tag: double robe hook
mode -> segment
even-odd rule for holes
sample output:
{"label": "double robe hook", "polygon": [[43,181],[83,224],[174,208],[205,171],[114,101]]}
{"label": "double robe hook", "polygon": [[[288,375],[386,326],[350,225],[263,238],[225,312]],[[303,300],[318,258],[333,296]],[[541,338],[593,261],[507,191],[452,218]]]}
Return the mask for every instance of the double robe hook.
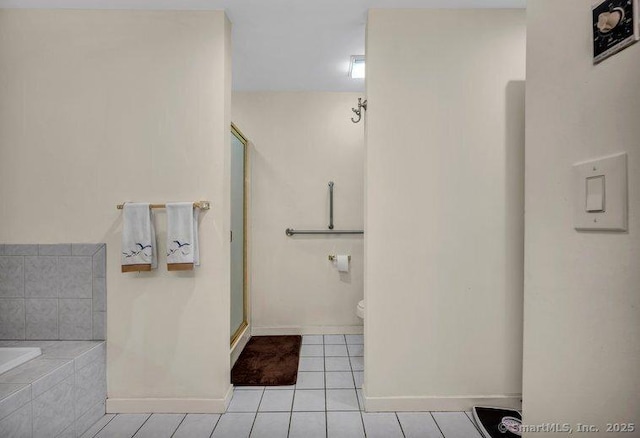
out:
{"label": "double robe hook", "polygon": [[352,111],[358,116],[357,120],[352,117],[351,120],[354,123],[359,123],[362,117],[362,109],[366,110],[367,108],[367,101],[366,99],[363,103],[362,98],[358,98],[358,107],[356,108],[352,108]]}

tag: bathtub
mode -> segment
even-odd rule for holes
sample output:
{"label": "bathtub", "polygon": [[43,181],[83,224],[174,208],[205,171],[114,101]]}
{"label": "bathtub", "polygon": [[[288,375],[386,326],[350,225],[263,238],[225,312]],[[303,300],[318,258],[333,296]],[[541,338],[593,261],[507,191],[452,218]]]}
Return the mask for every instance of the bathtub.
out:
{"label": "bathtub", "polygon": [[36,347],[30,348],[22,348],[2,347],[0,350],[0,374],[10,370],[32,359],[41,355],[41,349]]}

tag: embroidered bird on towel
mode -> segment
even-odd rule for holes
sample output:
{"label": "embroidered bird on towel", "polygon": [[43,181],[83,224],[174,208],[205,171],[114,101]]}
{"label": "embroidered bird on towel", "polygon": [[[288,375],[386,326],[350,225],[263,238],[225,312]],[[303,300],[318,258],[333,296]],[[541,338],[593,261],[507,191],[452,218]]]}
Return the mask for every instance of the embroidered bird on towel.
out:
{"label": "embroidered bird on towel", "polygon": [[139,247],[139,250],[132,250],[129,252],[123,252],[123,254],[126,258],[130,258],[142,253],[149,257],[151,257],[150,251],[145,252],[146,248],[152,249],[152,245],[144,245],[140,243],[135,243],[136,246]]}
{"label": "embroidered bird on towel", "polygon": [[183,243],[177,240],[175,240],[171,243],[175,243],[177,246],[177,248],[171,249],[168,251],[167,256],[169,256],[176,252],[176,251],[181,250],[182,255],[186,255],[190,253],[189,247],[185,249],[187,250],[182,250],[183,247],[191,246],[191,244],[187,242]]}

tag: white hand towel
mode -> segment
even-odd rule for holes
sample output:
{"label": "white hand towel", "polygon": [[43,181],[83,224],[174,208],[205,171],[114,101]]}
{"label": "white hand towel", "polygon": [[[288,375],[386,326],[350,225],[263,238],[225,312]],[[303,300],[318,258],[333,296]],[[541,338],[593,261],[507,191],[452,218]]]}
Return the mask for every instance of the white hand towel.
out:
{"label": "white hand towel", "polygon": [[157,248],[153,215],[149,203],[125,203],[123,209],[122,255],[122,272],[129,272],[148,271],[157,268]]}
{"label": "white hand towel", "polygon": [[198,228],[197,218],[199,209],[193,207],[193,203],[182,202],[180,203],[166,203],[167,219],[167,265],[169,271],[192,270],[194,266],[200,266],[199,257]]}

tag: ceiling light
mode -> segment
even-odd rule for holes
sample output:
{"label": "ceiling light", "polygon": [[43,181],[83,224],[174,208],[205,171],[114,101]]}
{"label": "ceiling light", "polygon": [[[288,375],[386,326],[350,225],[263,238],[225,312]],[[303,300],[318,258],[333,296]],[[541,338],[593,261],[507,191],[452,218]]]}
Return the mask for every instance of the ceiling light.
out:
{"label": "ceiling light", "polygon": [[361,55],[353,55],[350,60],[349,77],[356,79],[361,79],[365,78],[365,56]]}

